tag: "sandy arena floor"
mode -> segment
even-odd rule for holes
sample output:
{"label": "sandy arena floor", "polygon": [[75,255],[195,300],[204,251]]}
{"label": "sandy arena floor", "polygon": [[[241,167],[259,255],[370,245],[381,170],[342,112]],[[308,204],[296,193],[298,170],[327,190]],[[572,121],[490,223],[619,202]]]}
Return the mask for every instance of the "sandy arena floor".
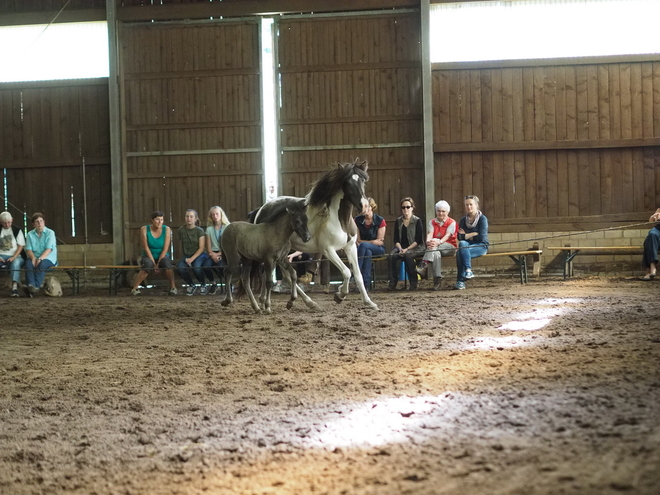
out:
{"label": "sandy arena floor", "polygon": [[380,312],[365,310],[354,292],[339,306],[330,295],[311,291],[323,312],[310,313],[301,301],[290,312],[284,308],[288,296],[275,295],[273,315],[254,315],[244,299],[229,309],[220,307],[220,296],[166,297],[159,288],[136,298],[125,289],[115,298],[88,290],[84,296],[11,300],[1,293],[0,362],[0,494],[508,494],[660,494],[660,280],[648,283],[627,279],[540,280],[522,286],[510,278],[472,280],[467,291],[372,292]]}

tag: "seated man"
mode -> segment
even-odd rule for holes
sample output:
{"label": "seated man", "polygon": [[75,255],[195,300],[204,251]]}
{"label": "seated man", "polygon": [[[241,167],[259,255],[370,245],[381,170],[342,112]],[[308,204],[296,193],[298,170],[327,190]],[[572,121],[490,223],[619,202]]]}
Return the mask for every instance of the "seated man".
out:
{"label": "seated man", "polygon": [[12,281],[11,297],[19,297],[18,287],[20,280],[20,271],[24,264],[25,250],[24,252],[25,240],[24,235],[21,229],[12,225],[13,219],[9,212],[5,211],[0,214],[0,222],[1,226],[0,237],[0,268],[10,268]]}
{"label": "seated man", "polygon": [[34,229],[28,232],[26,244],[27,259],[25,263],[27,284],[27,294],[31,297],[37,293],[43,284],[47,271],[57,264],[57,252],[55,232],[45,226],[45,219],[43,214],[38,212],[32,215],[32,221]]}

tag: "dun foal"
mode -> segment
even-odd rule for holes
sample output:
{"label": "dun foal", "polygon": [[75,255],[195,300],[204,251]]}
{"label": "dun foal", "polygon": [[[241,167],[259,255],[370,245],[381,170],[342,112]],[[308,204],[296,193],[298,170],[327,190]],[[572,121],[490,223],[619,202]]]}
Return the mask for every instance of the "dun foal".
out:
{"label": "dun foal", "polygon": [[[305,200],[299,200],[273,212],[259,224],[252,224],[245,222],[233,222],[226,227],[221,238],[222,248],[227,264],[227,294],[221,305],[226,306],[233,302],[231,286],[232,278],[240,276],[245,290],[256,313],[271,313],[270,297],[273,284],[271,277],[275,264],[279,262],[285,276],[291,280],[291,297],[287,304],[287,309],[291,308],[297,296],[296,284],[297,280],[296,272],[286,258],[291,248],[290,236],[295,232],[306,243],[311,237],[308,227]],[[253,263],[264,263],[265,280],[261,285],[260,301],[257,303],[250,285],[250,274]],[[318,305],[308,298],[307,307],[318,309]]]}

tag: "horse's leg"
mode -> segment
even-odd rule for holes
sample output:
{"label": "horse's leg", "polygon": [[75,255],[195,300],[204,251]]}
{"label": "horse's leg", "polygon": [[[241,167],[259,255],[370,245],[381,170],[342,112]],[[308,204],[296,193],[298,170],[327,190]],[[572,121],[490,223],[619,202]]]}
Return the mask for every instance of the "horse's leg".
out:
{"label": "horse's leg", "polygon": [[347,246],[344,247],[344,251],[351,267],[356,284],[362,296],[363,302],[371,308],[377,310],[379,309],[377,305],[371,301],[364,285],[363,277],[359,268],[356,243],[355,242],[356,237],[353,237]]}
{"label": "horse's leg", "polygon": [[230,305],[233,301],[233,297],[231,288],[232,278],[235,276],[240,274],[240,265],[235,265],[229,264],[225,270],[225,278],[226,292],[225,299],[221,303],[222,306],[226,306]]}
{"label": "horse's leg", "polygon": [[264,263],[263,267],[264,273],[262,293],[264,313],[268,314],[272,314],[271,303],[271,295],[273,284],[272,276],[272,272],[274,268],[274,263],[270,261]]}
{"label": "horse's leg", "polygon": [[243,263],[242,276],[242,281],[246,292],[250,300],[251,304],[253,308],[256,313],[261,313],[261,309],[258,304],[255,298],[251,287],[250,278],[251,271],[252,267],[252,263],[247,261]]}
{"label": "horse's leg", "polygon": [[334,297],[335,303],[341,303],[348,294],[349,290],[349,284],[351,273],[350,269],[343,263],[339,256],[333,248],[330,248],[323,252],[327,259],[334,264],[339,270],[342,276],[342,283],[339,287],[337,292]]}

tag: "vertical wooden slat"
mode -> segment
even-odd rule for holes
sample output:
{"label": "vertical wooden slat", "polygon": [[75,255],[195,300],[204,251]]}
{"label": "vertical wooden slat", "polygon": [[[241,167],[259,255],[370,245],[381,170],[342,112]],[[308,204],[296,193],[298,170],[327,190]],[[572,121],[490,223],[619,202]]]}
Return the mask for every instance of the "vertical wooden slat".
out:
{"label": "vertical wooden slat", "polygon": [[653,64],[649,62],[641,64],[642,88],[641,117],[643,130],[642,135],[645,138],[649,138],[654,136],[654,109],[653,105],[654,101],[653,84]]}
{"label": "vertical wooden slat", "polygon": [[491,70],[492,78],[491,77],[492,88],[492,94],[491,106],[492,118],[492,138],[493,142],[499,142],[503,141],[503,99],[502,76],[502,70]]}
{"label": "vertical wooden slat", "polygon": [[632,138],[633,134],[632,127],[633,127],[632,106],[631,70],[630,64],[622,64],[620,67],[620,83],[621,105],[621,138],[628,139]]}

